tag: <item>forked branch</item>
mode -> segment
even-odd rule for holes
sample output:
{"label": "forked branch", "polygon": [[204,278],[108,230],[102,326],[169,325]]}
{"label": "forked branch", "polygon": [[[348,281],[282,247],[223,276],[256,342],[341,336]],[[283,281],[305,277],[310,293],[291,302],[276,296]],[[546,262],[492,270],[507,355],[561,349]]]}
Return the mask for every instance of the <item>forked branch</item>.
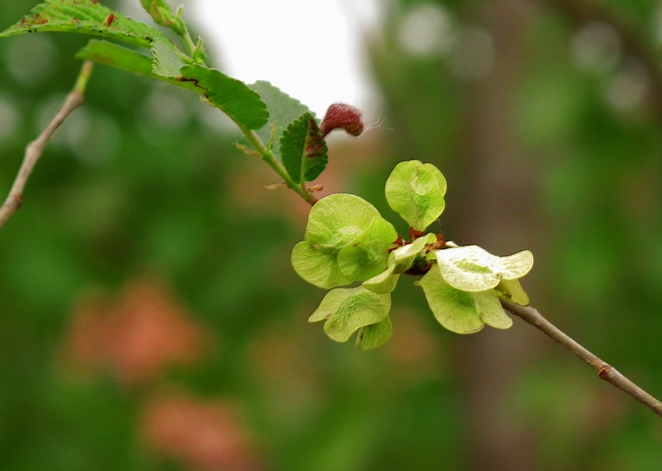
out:
{"label": "forked branch", "polygon": [[30,176],[46,145],[54,133],[70,114],[84,103],[84,92],[93,68],[93,62],[85,61],[73,89],[67,96],[62,106],[56,115],[38,137],[27,145],[21,166],[8,194],[0,210],[0,229],[4,224],[22,205],[24,189]]}
{"label": "forked branch", "polygon": [[662,416],[662,403],[620,373],[614,368],[590,352],[552,324],[546,319],[533,307],[520,305],[507,300],[501,299],[501,303],[506,310],[537,328],[580,358],[597,372],[599,377],[620,389],[654,411],[658,415]]}

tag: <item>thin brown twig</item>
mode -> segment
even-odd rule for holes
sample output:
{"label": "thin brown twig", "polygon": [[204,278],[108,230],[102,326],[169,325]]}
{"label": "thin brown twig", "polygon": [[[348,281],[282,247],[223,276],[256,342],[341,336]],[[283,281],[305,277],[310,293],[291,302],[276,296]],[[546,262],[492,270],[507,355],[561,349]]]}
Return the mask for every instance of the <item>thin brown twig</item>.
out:
{"label": "thin brown twig", "polygon": [[0,208],[0,229],[4,224],[23,204],[23,192],[29,178],[37,162],[40,158],[48,142],[54,133],[70,114],[84,103],[84,92],[93,68],[93,62],[86,61],[83,65],[77,79],[75,86],[67,96],[62,106],[56,115],[38,137],[27,145],[22,163],[17,175],[3,204]]}
{"label": "thin brown twig", "polygon": [[511,313],[537,328],[580,358],[597,372],[599,377],[620,389],[658,414],[662,417],[662,403],[624,376],[611,366],[579,344],[544,318],[535,308],[528,306],[523,306],[501,298],[501,305]]}

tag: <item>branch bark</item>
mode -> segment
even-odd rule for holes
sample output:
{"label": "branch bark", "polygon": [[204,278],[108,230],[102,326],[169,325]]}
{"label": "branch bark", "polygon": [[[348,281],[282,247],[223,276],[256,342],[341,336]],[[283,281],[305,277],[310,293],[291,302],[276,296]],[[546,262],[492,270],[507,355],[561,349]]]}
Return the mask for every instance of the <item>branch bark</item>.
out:
{"label": "branch bark", "polygon": [[556,327],[546,319],[534,308],[530,306],[523,306],[501,298],[501,305],[511,313],[532,325],[576,355],[595,370],[600,378],[612,384],[652,410],[662,417],[662,403],[641,388],[623,375],[610,365],[589,351]]}
{"label": "branch bark", "polygon": [[38,137],[27,145],[22,163],[17,175],[3,204],[0,208],[0,229],[7,221],[23,205],[23,192],[29,178],[36,164],[40,158],[48,142],[54,133],[72,112],[84,104],[84,92],[93,68],[93,62],[86,61],[82,67],[73,89],[67,96],[62,106],[56,115]]}

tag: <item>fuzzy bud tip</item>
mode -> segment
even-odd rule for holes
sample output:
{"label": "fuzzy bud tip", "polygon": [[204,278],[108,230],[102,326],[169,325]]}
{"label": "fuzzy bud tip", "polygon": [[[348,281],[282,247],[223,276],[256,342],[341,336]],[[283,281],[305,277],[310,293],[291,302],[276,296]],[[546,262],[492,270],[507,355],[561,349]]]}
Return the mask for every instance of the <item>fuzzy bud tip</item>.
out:
{"label": "fuzzy bud tip", "polygon": [[363,132],[364,128],[361,111],[354,106],[342,103],[335,103],[329,106],[320,127],[321,134],[325,137],[327,134],[336,129],[342,129],[346,132],[354,136],[358,136]]}

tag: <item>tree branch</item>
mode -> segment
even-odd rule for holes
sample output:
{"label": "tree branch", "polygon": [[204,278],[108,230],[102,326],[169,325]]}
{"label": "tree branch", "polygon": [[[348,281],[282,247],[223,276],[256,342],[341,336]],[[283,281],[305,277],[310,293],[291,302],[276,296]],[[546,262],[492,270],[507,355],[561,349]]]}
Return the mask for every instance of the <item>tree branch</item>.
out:
{"label": "tree branch", "polygon": [[595,370],[600,378],[609,382],[652,410],[662,417],[662,403],[620,373],[614,368],[590,352],[556,327],[547,320],[533,307],[520,305],[501,298],[501,305],[512,314],[521,318],[538,329],[576,355]]}
{"label": "tree branch", "polygon": [[0,229],[7,220],[22,206],[24,189],[35,165],[41,156],[47,143],[56,130],[75,109],[83,105],[84,101],[84,92],[93,68],[93,62],[86,61],[83,65],[73,89],[68,95],[59,111],[43,131],[38,138],[27,145],[22,164],[7,196],[0,210]]}

